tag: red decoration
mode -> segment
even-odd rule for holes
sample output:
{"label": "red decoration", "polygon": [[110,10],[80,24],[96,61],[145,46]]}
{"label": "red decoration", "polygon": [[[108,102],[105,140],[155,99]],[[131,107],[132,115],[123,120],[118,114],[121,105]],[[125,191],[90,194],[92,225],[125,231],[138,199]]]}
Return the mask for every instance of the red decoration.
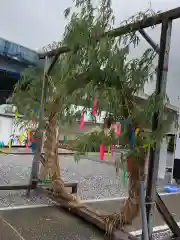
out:
{"label": "red decoration", "polygon": [[83,112],[82,117],[80,121],[80,129],[83,129],[84,127],[84,114]]}
{"label": "red decoration", "polygon": [[100,146],[100,160],[104,160],[104,145],[102,143]]}
{"label": "red decoration", "polygon": [[94,100],[93,104],[93,108],[92,115],[96,115],[97,111],[96,106],[97,108],[97,100]]}

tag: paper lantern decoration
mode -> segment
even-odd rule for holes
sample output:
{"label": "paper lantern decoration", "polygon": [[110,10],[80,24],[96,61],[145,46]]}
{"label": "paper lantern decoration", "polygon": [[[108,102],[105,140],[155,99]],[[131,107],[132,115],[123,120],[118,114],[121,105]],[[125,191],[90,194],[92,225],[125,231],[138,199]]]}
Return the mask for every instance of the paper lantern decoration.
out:
{"label": "paper lantern decoration", "polygon": [[102,143],[100,146],[100,160],[104,160],[104,145]]}

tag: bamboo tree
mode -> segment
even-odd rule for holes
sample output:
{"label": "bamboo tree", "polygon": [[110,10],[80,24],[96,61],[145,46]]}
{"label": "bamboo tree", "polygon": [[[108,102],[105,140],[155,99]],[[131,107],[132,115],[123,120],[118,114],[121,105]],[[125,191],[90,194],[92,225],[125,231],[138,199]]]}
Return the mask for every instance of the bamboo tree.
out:
{"label": "bamboo tree", "polygon": [[[143,104],[137,105],[136,100],[136,96],[143,89],[145,84],[153,77],[155,72],[153,62],[155,55],[154,51],[148,49],[138,58],[130,59],[131,47],[137,47],[140,40],[136,34],[132,33],[119,37],[113,38],[104,33],[112,29],[114,25],[114,19],[110,0],[99,0],[98,8],[93,5],[91,0],[74,0],[74,9],[79,9],[73,12],[71,8],[66,9],[65,13],[65,17],[69,18],[69,22],[66,27],[62,42],[57,45],[67,45],[72,51],[66,54],[60,56],[57,63],[48,79],[47,101],[45,105],[45,112],[46,122],[44,146],[45,156],[45,163],[41,170],[40,178],[45,178],[49,173],[52,178],[52,185],[53,189],[59,196],[67,201],[73,206],[79,206],[79,202],[71,195],[66,192],[63,182],[61,178],[58,160],[58,151],[59,135],[63,122],[72,121],[76,119],[76,115],[72,109],[72,104],[76,105],[84,105],[84,111],[90,107],[90,101],[97,98],[97,111],[99,115],[104,110],[115,119],[119,116],[124,116],[125,120],[125,130],[121,137],[125,144],[129,146],[127,155],[122,157],[116,166],[118,171],[119,166],[124,166],[125,162],[131,163],[131,167],[128,171],[129,177],[129,197],[119,213],[108,216],[104,216],[94,211],[97,216],[103,219],[108,225],[110,230],[112,226],[118,227],[122,227],[126,224],[131,224],[132,220],[137,216],[139,209],[139,181],[144,179],[144,167],[147,150],[146,146],[162,139],[169,123],[169,119],[165,119],[160,128],[156,132],[148,133],[142,131],[135,139],[134,146],[130,146],[129,141],[129,132],[130,126],[137,127],[142,129],[146,126],[150,127],[153,112],[157,109],[164,115],[167,111],[166,106],[167,98],[159,99],[157,95],[152,94]],[[12,96],[11,100],[24,114],[24,120],[36,119],[38,122],[38,111],[40,104],[41,80],[41,73],[36,69],[31,69],[17,85]],[[102,128],[102,131],[89,133],[78,138],[74,147],[78,152],[79,156],[84,152],[92,151],[94,140],[105,144],[114,143],[118,140],[114,136],[112,130],[105,132]],[[153,12],[140,13],[121,24],[143,19]],[[33,112],[35,105],[37,112]]]}

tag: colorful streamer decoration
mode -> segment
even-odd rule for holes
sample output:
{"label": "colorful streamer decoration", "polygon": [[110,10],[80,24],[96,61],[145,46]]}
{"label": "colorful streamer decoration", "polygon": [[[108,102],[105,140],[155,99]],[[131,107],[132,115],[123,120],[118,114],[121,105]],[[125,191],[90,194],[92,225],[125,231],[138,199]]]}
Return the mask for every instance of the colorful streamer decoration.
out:
{"label": "colorful streamer decoration", "polygon": [[12,139],[10,139],[11,145],[12,146],[14,142],[14,140]]}
{"label": "colorful streamer decoration", "polygon": [[26,147],[26,152],[28,152],[29,151],[28,144],[27,142]]}
{"label": "colorful streamer decoration", "polygon": [[102,143],[100,146],[100,160],[104,160],[104,145]]}
{"label": "colorful streamer decoration", "polygon": [[67,136],[64,136],[64,144],[67,144]]}
{"label": "colorful streamer decoration", "polygon": [[123,182],[125,186],[127,183],[127,170],[125,166],[123,169]]}
{"label": "colorful streamer decoration", "polygon": [[22,143],[25,138],[24,135],[24,133],[20,133],[19,138],[20,143]]}
{"label": "colorful streamer decoration", "polygon": [[83,129],[84,127],[84,114],[83,112],[82,117],[80,121],[80,129]]}
{"label": "colorful streamer decoration", "polygon": [[135,138],[135,134],[134,129],[131,125],[130,127],[130,146],[133,147],[134,147]]}
{"label": "colorful streamer decoration", "polygon": [[143,148],[148,148],[149,146],[149,144],[145,144],[144,143]]}
{"label": "colorful streamer decoration", "polygon": [[107,160],[109,160],[109,158],[111,150],[110,145],[108,147]]}
{"label": "colorful streamer decoration", "polygon": [[93,108],[92,115],[96,115],[97,111],[97,100],[94,100],[93,103]]}
{"label": "colorful streamer decoration", "polygon": [[90,103],[90,108],[93,108],[93,100],[91,98]]}
{"label": "colorful streamer decoration", "polygon": [[4,148],[4,142],[2,142],[4,141],[0,142],[0,148]]}
{"label": "colorful streamer decoration", "polygon": [[117,125],[116,128],[116,135],[119,136],[120,136],[120,125]]}
{"label": "colorful streamer decoration", "polygon": [[114,145],[112,143],[111,148],[111,155],[113,159],[114,157]]}
{"label": "colorful streamer decoration", "polygon": [[135,136],[138,136],[139,132],[140,134],[140,129],[138,128],[136,128],[135,132]]}
{"label": "colorful streamer decoration", "polygon": [[35,152],[36,148],[36,144],[34,140],[31,145],[32,151],[33,152]]}
{"label": "colorful streamer decoration", "polygon": [[19,115],[18,111],[16,111],[15,114],[15,119],[17,120]]}
{"label": "colorful streamer decoration", "polygon": [[9,139],[8,144],[9,149],[11,149],[11,139],[10,141]]}
{"label": "colorful streamer decoration", "polygon": [[29,129],[28,131],[28,145],[29,145],[32,139],[32,133]]}

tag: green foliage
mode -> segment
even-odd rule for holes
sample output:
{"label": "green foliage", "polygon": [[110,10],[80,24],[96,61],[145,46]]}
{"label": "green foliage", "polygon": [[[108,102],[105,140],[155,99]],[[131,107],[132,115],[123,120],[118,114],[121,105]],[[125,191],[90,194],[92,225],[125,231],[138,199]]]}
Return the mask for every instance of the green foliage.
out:
{"label": "green foliage", "polygon": [[[163,117],[167,110],[166,107],[167,100],[164,96],[162,100],[157,95],[153,94],[140,104],[137,104],[137,96],[140,91],[144,89],[144,85],[153,78],[155,71],[153,61],[156,54],[153,50],[147,49],[140,57],[129,60],[131,46],[137,47],[140,40],[134,31],[125,35],[113,38],[114,17],[110,0],[98,0],[98,7],[94,6],[91,0],[74,0],[74,7],[65,10],[65,17],[69,18],[69,22],[66,26],[62,41],[56,45],[61,46],[67,46],[72,50],[65,54],[61,54],[51,74],[48,78],[45,109],[45,116],[48,117],[51,112],[58,114],[59,124],[70,122],[76,119],[78,114],[72,111],[72,104],[84,106],[83,112],[89,108],[90,100],[97,99],[97,110],[99,115],[104,109],[107,113],[115,118],[119,116],[123,116],[127,119],[131,119],[134,125],[143,127],[147,124],[150,128],[153,111],[159,111],[162,123],[159,127],[157,131],[150,134],[144,134],[142,139],[136,138],[135,142],[135,146],[128,154],[141,157],[145,151],[143,147],[144,143],[153,144],[158,141],[163,137],[169,123],[169,119],[164,120]],[[42,73],[35,69],[29,69],[28,72],[16,86],[11,100],[24,114],[24,119],[38,119],[42,84]],[[108,144],[113,141],[111,134],[107,135],[102,132],[88,134],[77,139],[75,147],[79,152],[83,152],[97,150],[97,145],[101,143]],[[145,13],[140,13],[132,17],[127,21],[123,21],[120,25],[131,23],[137,20],[142,20],[155,12],[149,11]],[[128,140],[129,130],[127,121],[127,127],[122,137]],[[37,107],[37,114],[32,110]]]}

